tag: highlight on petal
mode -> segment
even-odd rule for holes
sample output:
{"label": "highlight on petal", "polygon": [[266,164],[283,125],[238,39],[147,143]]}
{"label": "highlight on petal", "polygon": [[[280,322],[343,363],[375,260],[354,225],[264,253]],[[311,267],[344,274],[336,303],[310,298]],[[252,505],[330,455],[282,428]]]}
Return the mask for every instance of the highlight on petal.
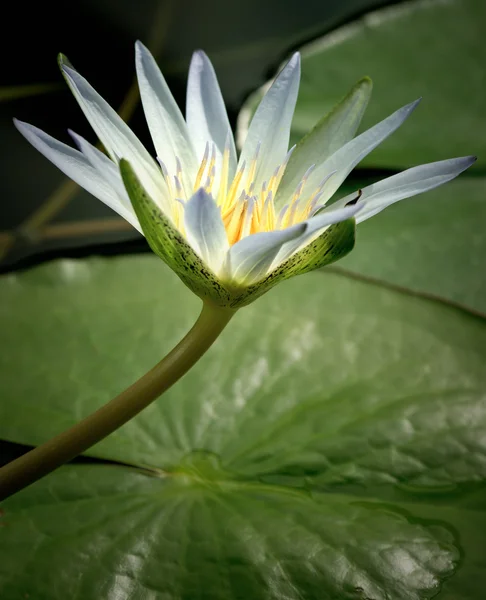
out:
{"label": "highlight on petal", "polygon": [[398,110],[382,121],[348,142],[322,163],[315,168],[308,181],[308,190],[314,189],[332,172],[336,172],[326,183],[323,188],[321,205],[325,203],[336,191],[354,167],[368,154],[404,123],[420,102],[419,99]]}
{"label": "highlight on petal", "polygon": [[279,251],[285,243],[301,237],[306,230],[306,223],[301,223],[285,229],[267,232],[256,233],[243,239],[230,248],[224,268],[224,275],[230,282],[248,286],[262,279],[266,274]]}
{"label": "highlight on petal", "polygon": [[[441,185],[453,179],[472,165],[477,157],[470,156],[445,160],[414,167],[373,184],[362,189],[360,198],[356,205],[359,209],[356,215],[356,222],[360,223],[380,212],[388,206],[403,199],[425,192]],[[356,197],[356,193],[347,196],[334,205],[343,206]]]}
{"label": "highlight on petal", "polygon": [[235,145],[225,105],[213,66],[204,52],[198,51],[193,54],[190,66],[187,85],[186,120],[189,133],[195,151],[197,162],[201,161],[204,155],[207,143],[214,142],[216,154],[216,180],[214,186],[217,190],[222,166],[222,159],[228,136],[229,138],[229,176],[230,180],[234,177],[237,162]]}
{"label": "highlight on petal", "polygon": [[164,207],[165,195],[165,184],[163,178],[154,161],[143,145],[116,112],[72,66],[63,55],[59,55],[59,62],[60,67],[71,90],[88,120],[112,159],[117,162],[123,157],[130,161],[144,185],[148,189],[154,200]]}
{"label": "highlight on petal", "polygon": [[184,206],[184,224],[187,240],[207,265],[217,274],[224,260],[229,247],[226,231],[221,216],[221,212],[211,195],[200,188]]}
{"label": "highlight on petal", "polygon": [[258,160],[254,179],[256,187],[269,180],[276,166],[283,162],[288,150],[291,122],[296,103],[300,78],[300,55],[296,52],[277,77],[261,101],[252,119],[239,161],[238,168],[244,163],[249,166],[258,152]]}
{"label": "highlight on petal", "polygon": [[196,175],[197,165],[187,126],[181,113],[154,58],[147,48],[140,41],[136,41],[136,71],[145,115],[152,138],[158,157],[166,166],[171,176],[177,172],[177,157],[184,166],[183,183],[187,197],[192,193],[192,178]]}
{"label": "highlight on petal", "polygon": [[65,174],[120,215],[141,233],[141,228],[133,210],[124,203],[117,192],[91,163],[88,158],[79,151],[59,141],[37,128],[14,118],[14,125],[26,139],[40,152],[53,163]]}
{"label": "highlight on petal", "polygon": [[298,142],[291,156],[278,189],[275,203],[277,207],[285,204],[287,196],[293,193],[309,166],[317,161],[321,166],[325,161],[353,138],[359,126],[371,96],[372,88],[372,82],[370,78],[366,77],[359,81],[345,97],[327,114],[321,119],[313,129]]}

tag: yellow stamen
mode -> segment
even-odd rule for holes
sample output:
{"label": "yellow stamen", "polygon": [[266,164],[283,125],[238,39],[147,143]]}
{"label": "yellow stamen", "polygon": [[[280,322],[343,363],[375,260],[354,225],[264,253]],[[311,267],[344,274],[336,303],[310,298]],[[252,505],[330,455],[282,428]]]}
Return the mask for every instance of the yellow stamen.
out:
{"label": "yellow stamen", "polygon": [[223,154],[222,165],[222,169],[218,197],[217,201],[218,205],[223,206],[227,193],[229,173],[229,165],[230,149],[227,143]]}
{"label": "yellow stamen", "polygon": [[299,216],[299,220],[304,220],[308,218],[312,214],[316,207],[318,201],[322,195],[324,187],[330,178],[334,175],[335,171],[333,171],[323,179],[319,185],[309,198],[305,204],[301,209]]}
{"label": "yellow stamen", "polygon": [[269,181],[268,186],[268,190],[275,194],[277,187],[277,179],[280,180],[279,175],[281,169],[281,165],[274,170],[274,171]]}
{"label": "yellow stamen", "polygon": [[[293,149],[287,154],[282,164],[275,169],[269,180],[257,188],[255,178],[257,173],[260,148],[259,143],[248,169],[244,160],[230,183],[229,178],[231,150],[228,137],[221,159],[219,185],[215,198],[220,209],[229,244],[233,245],[245,237],[256,233],[284,228],[308,217],[321,194],[324,182],[320,186],[308,200],[302,201],[304,187],[314,166],[307,170],[296,189],[290,202],[276,214],[274,203],[274,199]],[[180,161],[176,156],[176,174],[171,177],[162,161],[161,168],[173,205],[173,221],[180,230],[184,231],[184,211],[188,193],[184,188],[183,169]],[[203,187],[207,193],[212,194],[216,179],[216,145],[207,143],[194,183],[194,192]]]}
{"label": "yellow stamen", "polygon": [[193,190],[195,193],[201,186],[201,181],[206,168],[207,163],[209,154],[209,145],[207,142],[206,145],[202,161],[197,174]]}
{"label": "yellow stamen", "polygon": [[286,219],[286,215],[289,208],[289,204],[287,204],[280,210],[276,220],[276,229],[282,229],[285,227],[284,223]]}
{"label": "yellow stamen", "polygon": [[241,199],[231,207],[230,211],[222,218],[225,226],[229,244],[232,245],[239,241],[241,236],[242,224],[246,209],[247,201],[243,199],[244,195]]}
{"label": "yellow stamen", "polygon": [[177,200],[174,204],[174,208],[173,212],[174,222],[177,228],[184,234],[184,207],[183,202]]}
{"label": "yellow stamen", "polygon": [[263,225],[261,217],[262,217],[262,212],[259,208],[259,204],[255,201],[253,209],[251,222],[250,229],[250,234],[259,233],[257,232],[265,231],[265,227]]}
{"label": "yellow stamen", "polygon": [[294,202],[291,206],[287,213],[287,217],[286,224],[287,227],[293,225],[296,221],[295,217],[297,209],[298,209],[298,202]]}
{"label": "yellow stamen", "polygon": [[272,191],[275,198],[275,196],[284,174],[289,161],[292,154],[296,146],[293,146],[289,151],[286,156],[282,164],[277,167],[274,172],[270,180],[269,184],[268,189]]}
{"label": "yellow stamen", "polygon": [[207,193],[211,193],[212,187],[214,182],[216,169],[215,164],[216,160],[216,156],[215,143],[212,146],[210,162],[208,168],[208,175],[205,186],[204,186]]}
{"label": "yellow stamen", "polygon": [[310,208],[310,204],[308,202],[304,204],[301,200],[302,193],[309,176],[315,167],[315,165],[311,165],[311,167],[305,172],[294,193],[284,220],[282,222],[282,226],[288,226],[300,221],[303,220],[303,215],[307,214]]}
{"label": "yellow stamen", "polygon": [[246,167],[245,161],[243,161],[234,178],[222,209],[224,211],[228,210],[235,202],[235,196],[243,175],[244,171]]}
{"label": "yellow stamen", "polygon": [[275,208],[274,206],[272,192],[270,191],[267,196],[264,205],[262,213],[262,225],[265,231],[271,231],[275,229]]}
{"label": "yellow stamen", "polygon": [[164,179],[168,188],[170,198],[173,201],[175,197],[174,191],[171,180],[167,168],[163,162],[159,160],[159,162]]}
{"label": "yellow stamen", "polygon": [[239,239],[242,239],[253,233],[251,232],[254,215],[254,197],[247,197],[247,199],[245,202],[245,210],[243,215],[242,213],[242,226],[240,234]]}

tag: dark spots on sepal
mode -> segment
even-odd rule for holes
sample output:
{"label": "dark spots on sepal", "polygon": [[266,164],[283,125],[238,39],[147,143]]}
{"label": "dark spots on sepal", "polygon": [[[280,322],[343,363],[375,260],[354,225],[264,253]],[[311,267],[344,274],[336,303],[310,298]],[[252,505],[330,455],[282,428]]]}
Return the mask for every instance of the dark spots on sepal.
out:
{"label": "dark spots on sepal", "polygon": [[269,274],[261,281],[247,288],[243,288],[239,294],[234,292],[230,307],[237,308],[244,306],[252,302],[283,280],[323,267],[342,258],[353,249],[355,241],[355,229],[356,225],[354,219],[349,219],[331,226],[315,240],[295,254]]}
{"label": "dark spots on sepal", "polygon": [[148,195],[137,179],[130,166],[125,162],[121,168],[122,176],[132,204],[146,238],[151,248],[179,277],[186,286],[197,295],[204,299],[209,299],[216,304],[227,307],[230,303],[231,294],[219,281],[215,275],[207,267],[186,241],[182,234],[178,231]]}

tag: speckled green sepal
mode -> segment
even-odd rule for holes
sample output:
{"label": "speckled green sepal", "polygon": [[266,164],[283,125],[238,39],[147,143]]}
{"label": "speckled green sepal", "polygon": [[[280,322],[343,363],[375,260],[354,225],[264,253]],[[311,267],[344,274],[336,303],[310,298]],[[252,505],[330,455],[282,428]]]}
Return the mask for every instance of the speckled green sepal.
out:
{"label": "speckled green sepal", "polygon": [[120,160],[120,170],[123,181],[144,234],[151,248],[179,277],[188,288],[204,300],[209,300],[220,306],[230,306],[232,299],[230,292],[221,284],[216,276],[208,268],[194,251],[181,234],[171,223],[149,196],[142,186],[129,163],[125,160]]}
{"label": "speckled green sepal", "polygon": [[284,280],[325,266],[342,258],[354,248],[356,224],[354,218],[330,226],[324,233],[311,243],[288,259],[261,281],[247,288],[233,291],[230,307],[241,307],[249,304],[268,291],[275,285]]}

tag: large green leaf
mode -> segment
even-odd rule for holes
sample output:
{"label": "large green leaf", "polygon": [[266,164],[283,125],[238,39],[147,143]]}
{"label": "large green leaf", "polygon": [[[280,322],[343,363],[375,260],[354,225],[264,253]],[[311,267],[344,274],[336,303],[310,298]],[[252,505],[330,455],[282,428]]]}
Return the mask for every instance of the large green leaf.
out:
{"label": "large green leaf", "polygon": [[[451,306],[324,271],[293,279],[238,313],[215,347],[182,381],[133,421],[94,448],[90,454],[148,468],[144,473],[122,466],[68,466],[5,503],[0,558],[3,596],[13,600],[25,593],[37,598],[178,598],[418,599],[437,597],[452,600],[462,588],[465,600],[480,600],[486,583],[484,505],[471,505],[471,485],[483,485],[486,474],[484,456],[486,327],[483,319]],[[125,387],[175,344],[196,315],[197,301],[156,257],[141,256],[106,260],[62,261],[3,278],[0,319],[6,349],[0,359],[0,391],[4,400],[0,406],[0,437],[24,443],[38,443],[83,417]]]}
{"label": "large green leaf", "polygon": [[460,556],[453,534],[443,526],[416,522],[401,511],[377,504],[363,505],[346,495],[313,500],[305,493],[254,483],[239,483],[226,480],[208,481],[189,476],[166,478],[149,477],[114,467],[67,467],[11,502],[3,518],[0,587],[3,597],[15,600],[31,596],[38,600],[120,598],[206,599],[210,600],[247,599],[349,599],[372,598],[378,600],[427,598],[438,590],[441,579],[452,572]]}
{"label": "large green leaf", "polygon": [[[421,105],[407,123],[362,162],[365,166],[400,168],[457,156],[475,154],[479,156],[476,170],[486,166],[486,114],[484,110],[486,47],[484,43],[484,24],[486,20],[486,4],[481,0],[428,1],[410,2],[376,11],[302,48],[302,80],[293,125],[293,142],[297,142],[362,76],[369,75],[373,81],[375,89],[361,127],[370,127],[401,106],[419,97],[424,97]],[[248,101],[239,119],[243,131],[263,91],[258,91]]]}

